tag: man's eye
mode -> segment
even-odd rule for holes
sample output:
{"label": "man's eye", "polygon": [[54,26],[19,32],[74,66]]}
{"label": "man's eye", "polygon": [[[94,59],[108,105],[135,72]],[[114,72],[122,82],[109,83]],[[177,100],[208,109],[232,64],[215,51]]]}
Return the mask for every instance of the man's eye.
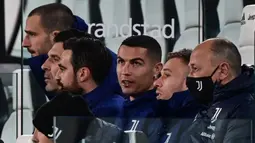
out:
{"label": "man's eye", "polygon": [[168,74],[165,74],[166,77],[170,77],[172,75]]}
{"label": "man's eye", "polygon": [[35,35],[37,34],[32,33],[27,34],[31,37],[37,36]]}
{"label": "man's eye", "polygon": [[142,64],[138,62],[134,62],[135,67],[136,66],[140,66]]}
{"label": "man's eye", "polygon": [[54,58],[54,61],[58,62],[59,60],[59,58]]}
{"label": "man's eye", "polygon": [[124,60],[117,60],[117,63],[120,64],[124,63]]}

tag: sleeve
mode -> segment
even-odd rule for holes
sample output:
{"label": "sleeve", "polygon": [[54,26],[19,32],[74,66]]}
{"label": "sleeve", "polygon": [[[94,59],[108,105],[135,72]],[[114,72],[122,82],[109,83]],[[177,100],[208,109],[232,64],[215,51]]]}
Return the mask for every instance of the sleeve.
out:
{"label": "sleeve", "polygon": [[252,121],[247,119],[233,119],[235,120],[231,120],[228,124],[226,133],[224,137],[223,143],[252,143],[251,137],[252,138],[251,132],[252,128]]}
{"label": "sleeve", "polygon": [[115,125],[104,121],[104,120],[97,118],[88,126],[87,130],[86,135],[84,138],[85,142],[88,143],[96,143],[94,142],[101,143],[114,143],[112,142],[118,143],[122,143],[124,135],[124,134],[123,130],[119,128],[119,127]]}
{"label": "sleeve", "polygon": [[159,118],[150,118],[152,119],[148,119],[146,124],[147,126],[147,131],[144,131],[145,135],[146,133],[149,141],[149,143],[158,143],[158,142],[160,139],[161,130],[163,129],[163,125],[161,119]]}
{"label": "sleeve", "polygon": [[254,138],[255,137],[251,134],[255,132],[251,131],[255,128],[253,128],[254,124],[253,122],[254,120],[254,104],[252,103],[246,103],[248,104],[239,105],[236,107],[236,111],[232,113],[231,119],[229,121],[227,126],[226,133],[224,137],[223,143],[250,143],[252,142],[252,138]]}

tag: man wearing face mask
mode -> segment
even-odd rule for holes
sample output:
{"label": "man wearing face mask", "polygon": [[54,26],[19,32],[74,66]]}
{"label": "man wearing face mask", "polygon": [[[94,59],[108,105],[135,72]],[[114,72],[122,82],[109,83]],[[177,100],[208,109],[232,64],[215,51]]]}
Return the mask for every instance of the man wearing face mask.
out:
{"label": "man wearing face mask", "polygon": [[241,66],[241,56],[236,46],[231,42],[227,40],[218,38],[214,38],[206,41],[197,46],[193,52],[192,52],[189,65],[191,70],[186,82],[188,88],[197,101],[204,105],[204,108],[196,116],[192,124],[183,136],[182,141],[186,143],[190,142],[195,143],[252,143],[252,124],[254,104],[254,97],[253,99],[255,81],[254,74],[254,69],[245,65]]}

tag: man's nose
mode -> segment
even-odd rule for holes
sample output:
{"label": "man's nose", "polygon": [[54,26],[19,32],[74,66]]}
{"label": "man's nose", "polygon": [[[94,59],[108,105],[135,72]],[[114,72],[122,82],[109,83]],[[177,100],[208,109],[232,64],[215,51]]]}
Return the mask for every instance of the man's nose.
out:
{"label": "man's nose", "polygon": [[22,43],[22,47],[26,48],[31,47],[31,43],[28,37],[28,35],[26,35]]}
{"label": "man's nose", "polygon": [[44,71],[49,70],[50,70],[49,62],[48,58],[41,67]]}
{"label": "man's nose", "polygon": [[162,87],[162,78],[160,77],[154,81],[154,84],[153,82],[154,87],[159,88],[157,87]]}
{"label": "man's nose", "polygon": [[31,139],[33,143],[38,143],[39,142],[38,137],[38,130],[36,128]]}
{"label": "man's nose", "polygon": [[123,65],[122,70],[122,74],[125,75],[130,75],[131,74],[130,69],[130,64],[129,63],[125,63],[127,64]]}

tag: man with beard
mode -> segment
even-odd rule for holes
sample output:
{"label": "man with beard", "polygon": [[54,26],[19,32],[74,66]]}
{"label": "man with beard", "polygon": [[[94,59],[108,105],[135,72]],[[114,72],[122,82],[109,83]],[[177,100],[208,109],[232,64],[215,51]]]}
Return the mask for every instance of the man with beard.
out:
{"label": "man with beard", "polygon": [[62,35],[58,35],[55,40],[57,45],[61,43],[65,50],[64,51],[61,56],[59,66],[59,70],[56,78],[62,86],[61,90],[68,91],[74,94],[82,95],[89,105],[89,107],[92,111],[95,116],[100,118],[107,117],[106,121],[114,123],[116,118],[121,112],[124,100],[120,95],[115,93],[110,90],[108,86],[100,86],[105,79],[112,65],[112,60],[111,53],[104,45],[101,41],[93,37],[92,35],[83,33],[85,34],[80,38],[75,38],[64,41],[61,38]]}
{"label": "man with beard", "polygon": [[[112,59],[111,52],[105,47],[104,47],[103,43],[90,34],[73,29],[64,31],[60,32],[54,39],[55,43],[52,48],[48,53],[48,58],[42,66],[42,68],[45,72],[46,89],[52,86],[48,80],[52,80],[50,79],[53,78],[58,85],[58,91],[62,92],[63,91],[70,91],[70,93],[81,95],[88,102],[89,106],[93,113],[96,117],[105,118],[109,122],[114,123],[116,118],[120,114],[124,100],[123,97],[113,91],[110,86],[106,86],[111,82],[107,80],[107,76],[112,66]],[[88,63],[92,67],[88,67],[94,72],[90,71],[91,75],[96,79],[100,78],[100,80],[95,83],[91,82],[94,86],[88,90],[83,88],[83,81],[81,85],[78,85],[79,81],[75,78],[76,74],[71,76],[69,75],[65,77],[59,78],[62,76],[57,76],[57,72],[61,73],[61,69],[64,67],[60,67],[61,63],[60,62],[66,61],[67,56],[59,56],[59,53],[65,52],[64,48],[67,47],[63,44],[67,41],[73,38],[77,39],[82,38],[87,38],[91,41],[90,45],[81,45],[80,49],[89,46],[99,46],[103,47],[108,50],[103,54],[107,54],[104,62],[100,61],[100,63],[93,59],[96,55],[101,56],[100,53],[95,54],[92,52],[82,51],[74,54],[74,58],[78,53],[83,55],[77,55],[79,56],[74,66],[75,68],[80,68],[85,64],[84,62]],[[87,60],[81,58],[92,58]],[[48,78],[48,77],[55,75],[55,77]],[[89,82],[84,82],[86,86]],[[99,60],[105,57],[100,57]],[[77,72],[78,69],[73,70]],[[72,44],[69,48],[73,46]],[[73,67],[69,67],[70,69]]]}
{"label": "man with beard", "polygon": [[187,84],[188,88],[197,101],[204,105],[204,108],[196,116],[192,124],[182,138],[181,143],[226,143],[251,143],[253,138],[254,138],[252,130],[254,111],[254,86],[255,82],[254,75],[254,69],[245,65],[241,66],[241,56],[236,46],[231,42],[225,39],[218,38],[214,38],[205,41],[197,46],[192,53],[189,64],[190,69],[190,73],[187,79]]}
{"label": "man with beard", "polygon": [[[47,74],[52,72],[57,74],[57,70],[61,74],[61,67],[59,71],[59,62],[66,59],[65,55],[63,60],[59,55],[59,53],[63,53],[66,41],[71,38],[77,38],[75,39],[83,38],[87,38],[91,45],[80,45],[82,50],[77,52],[85,55],[78,55],[78,59],[74,62],[77,63],[75,67],[78,68],[77,66],[81,66],[86,63],[78,63],[81,62],[85,62],[92,66],[90,69],[93,70],[93,76],[100,81],[95,82],[90,81],[82,82],[81,85],[79,80],[77,81],[78,78],[74,78],[75,76],[74,74],[72,79],[71,76],[63,77],[63,79],[58,77],[54,78],[58,84],[59,95],[54,98],[48,103],[44,104],[48,109],[49,103],[53,109],[57,107],[53,106],[60,106],[58,112],[47,110],[50,115],[51,111],[53,115],[60,115],[59,112],[64,113],[61,115],[75,115],[75,113],[83,113],[83,111],[77,112],[81,109],[77,108],[73,113],[65,113],[65,103],[70,107],[76,104],[72,105],[71,99],[66,101],[61,98],[62,94],[61,92],[66,91],[77,95],[82,95],[82,97],[87,103],[93,114],[93,116],[102,118],[109,122],[114,123],[121,111],[124,99],[118,94],[113,92],[106,86],[97,86],[105,81],[106,76],[108,73],[112,65],[112,61],[111,52],[104,46],[102,42],[92,36],[92,35],[73,29],[70,30],[62,31],[54,38],[54,44],[51,50],[49,51],[48,56],[49,57],[45,62],[42,67],[45,71],[46,84],[49,75]],[[88,51],[83,51],[84,47],[85,48],[89,46],[93,47],[97,50],[106,49],[106,51],[101,51],[101,53],[96,51],[92,52]],[[97,55],[98,60],[103,59],[101,60],[105,62],[99,62],[92,58]],[[83,85],[88,85],[89,82],[89,89],[84,89]],[[87,61],[81,58],[85,58],[89,58]],[[41,123],[37,125],[44,125],[44,123]],[[73,47],[73,45],[70,45],[69,48]],[[41,110],[45,110],[43,106]],[[35,133],[39,131],[36,130]],[[75,110],[75,107],[72,109]],[[93,53],[96,52],[96,54]]]}

